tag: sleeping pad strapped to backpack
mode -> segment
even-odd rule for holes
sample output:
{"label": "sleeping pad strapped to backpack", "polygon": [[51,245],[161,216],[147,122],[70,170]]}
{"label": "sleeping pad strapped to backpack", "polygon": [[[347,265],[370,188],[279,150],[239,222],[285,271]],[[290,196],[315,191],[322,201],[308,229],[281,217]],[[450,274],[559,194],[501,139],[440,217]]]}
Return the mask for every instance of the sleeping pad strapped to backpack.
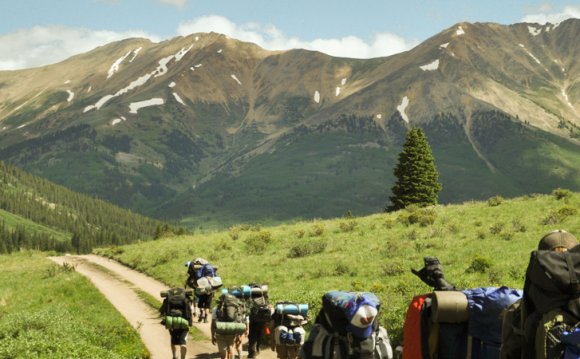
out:
{"label": "sleeping pad strapped to backpack", "polygon": [[301,348],[301,357],[308,359],[318,358],[333,359],[389,359],[393,357],[389,338],[385,329],[379,326],[377,317],[380,309],[380,301],[373,293],[367,292],[362,293],[337,291],[332,291],[324,294],[322,298],[322,308],[316,317],[315,324],[307,340]]}
{"label": "sleeping pad strapped to backpack", "polygon": [[160,311],[163,317],[162,321],[167,329],[188,329],[191,324],[191,308],[190,306],[192,293],[191,290],[186,290],[182,288],[173,288],[165,292],[161,292],[161,296],[165,298],[161,307]]}
{"label": "sleeping pad strapped to backpack", "polygon": [[216,333],[221,334],[241,334],[245,332],[246,328],[245,318],[244,314],[245,310],[243,302],[232,294],[225,293],[220,296],[216,310]]}

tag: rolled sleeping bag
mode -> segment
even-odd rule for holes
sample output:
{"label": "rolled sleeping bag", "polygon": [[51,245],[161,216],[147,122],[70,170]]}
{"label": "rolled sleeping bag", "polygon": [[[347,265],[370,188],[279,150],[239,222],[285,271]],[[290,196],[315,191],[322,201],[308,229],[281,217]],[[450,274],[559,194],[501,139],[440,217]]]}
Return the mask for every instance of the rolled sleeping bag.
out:
{"label": "rolled sleeping bag", "polygon": [[435,323],[459,323],[468,321],[469,317],[468,306],[468,300],[464,293],[460,291],[434,291],[433,294],[431,321]]}
{"label": "rolled sleeping bag", "polygon": [[246,330],[246,324],[244,323],[232,322],[223,322],[217,321],[216,324],[216,333],[221,334],[227,335],[234,334],[243,334]]}
{"label": "rolled sleeping bag", "polygon": [[293,331],[295,334],[298,333],[300,334],[300,343],[296,343],[302,345],[303,345],[305,341],[306,333],[305,329],[302,327],[301,326],[294,328]]}
{"label": "rolled sleeping bag", "polygon": [[286,314],[301,315],[305,317],[309,316],[308,315],[308,304],[293,304],[285,303],[287,304],[279,303],[275,305],[275,314],[280,315]]}
{"label": "rolled sleeping bag", "polygon": [[233,295],[237,297],[238,298],[248,298],[251,296],[252,292],[251,287],[247,286],[241,286],[243,287],[238,287],[230,288],[226,289],[226,288],[222,289],[222,294],[228,293]]}
{"label": "rolled sleeping bag", "polygon": [[252,297],[266,295],[268,292],[268,285],[261,285],[261,287],[252,287],[251,289],[251,293]]}
{"label": "rolled sleeping bag", "polygon": [[189,328],[189,324],[187,320],[181,317],[167,316],[165,318],[165,327],[168,329],[187,329]]}
{"label": "rolled sleeping bag", "polygon": [[223,283],[222,282],[221,277],[217,276],[213,277],[208,277],[208,280],[212,289],[217,289],[221,287],[222,287]]}
{"label": "rolled sleeping bag", "polygon": [[212,287],[208,277],[203,277],[197,280],[197,287],[200,288],[207,288],[211,289]]}
{"label": "rolled sleeping bag", "polygon": [[275,344],[277,345],[281,345],[286,344],[281,342],[282,333],[286,333],[288,332],[288,328],[285,326],[284,326],[281,325],[274,328],[274,332]]}

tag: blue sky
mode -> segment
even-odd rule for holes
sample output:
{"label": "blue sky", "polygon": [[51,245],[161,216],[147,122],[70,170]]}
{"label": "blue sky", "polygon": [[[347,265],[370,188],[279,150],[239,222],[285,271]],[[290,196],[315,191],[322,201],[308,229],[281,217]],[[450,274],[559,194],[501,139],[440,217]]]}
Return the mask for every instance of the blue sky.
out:
{"label": "blue sky", "polygon": [[219,32],[241,40],[254,42],[267,49],[274,50],[293,48],[303,48],[320,51],[336,56],[366,58],[391,55],[408,49],[458,22],[493,22],[503,24],[522,22],[555,23],[571,17],[580,18],[580,2],[564,0],[556,1],[490,0],[483,1],[435,0],[288,0],[284,1],[272,0],[2,0],[0,7],[0,70],[9,70],[39,66],[60,61],[75,54],[88,51],[100,45],[130,37],[146,37],[158,41],[195,32]]}

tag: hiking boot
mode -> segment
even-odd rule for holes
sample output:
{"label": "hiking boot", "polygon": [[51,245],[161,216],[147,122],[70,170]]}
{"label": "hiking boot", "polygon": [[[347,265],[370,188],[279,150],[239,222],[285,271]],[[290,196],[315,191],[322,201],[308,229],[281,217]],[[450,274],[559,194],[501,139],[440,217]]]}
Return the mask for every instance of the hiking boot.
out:
{"label": "hiking boot", "polygon": [[207,321],[207,317],[204,317],[203,320],[204,324],[205,323],[209,322]]}
{"label": "hiking boot", "polygon": [[201,323],[204,318],[201,316],[199,316],[198,321],[198,323]]}

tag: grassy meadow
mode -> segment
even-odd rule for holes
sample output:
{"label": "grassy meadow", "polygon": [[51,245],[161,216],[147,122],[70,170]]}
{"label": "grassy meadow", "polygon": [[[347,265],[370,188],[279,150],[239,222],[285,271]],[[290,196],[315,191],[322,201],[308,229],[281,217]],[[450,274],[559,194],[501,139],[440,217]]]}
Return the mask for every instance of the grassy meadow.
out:
{"label": "grassy meadow", "polygon": [[48,359],[95,358],[119,359],[124,358],[148,358],[149,354],[136,331],[129,324],[86,278],[75,272],[73,267],[60,266],[45,258],[45,254],[33,252],[21,252],[0,256],[0,333],[0,358],[44,358]]}
{"label": "grassy meadow", "polygon": [[551,230],[561,228],[580,236],[580,194],[564,190],[555,190],[551,195],[534,195],[511,199],[493,197],[485,201],[376,214],[357,218],[347,216],[330,220],[315,220],[271,227],[245,224],[233,226],[225,231],[187,236],[170,237],[125,246],[97,249],[96,253],[114,258],[173,286],[182,286],[186,278],[185,262],[196,257],[204,257],[219,267],[218,273],[226,286],[245,284],[254,281],[269,284],[271,300],[287,300],[310,304],[312,317],[320,308],[321,296],[328,290],[336,289],[374,292],[382,300],[381,321],[397,342],[400,338],[404,316],[409,302],[414,295],[429,292],[430,288],[411,273],[410,268],[422,269],[424,256],[436,256],[442,261],[446,278],[459,289],[505,285],[521,289],[529,255],[543,235]]}

